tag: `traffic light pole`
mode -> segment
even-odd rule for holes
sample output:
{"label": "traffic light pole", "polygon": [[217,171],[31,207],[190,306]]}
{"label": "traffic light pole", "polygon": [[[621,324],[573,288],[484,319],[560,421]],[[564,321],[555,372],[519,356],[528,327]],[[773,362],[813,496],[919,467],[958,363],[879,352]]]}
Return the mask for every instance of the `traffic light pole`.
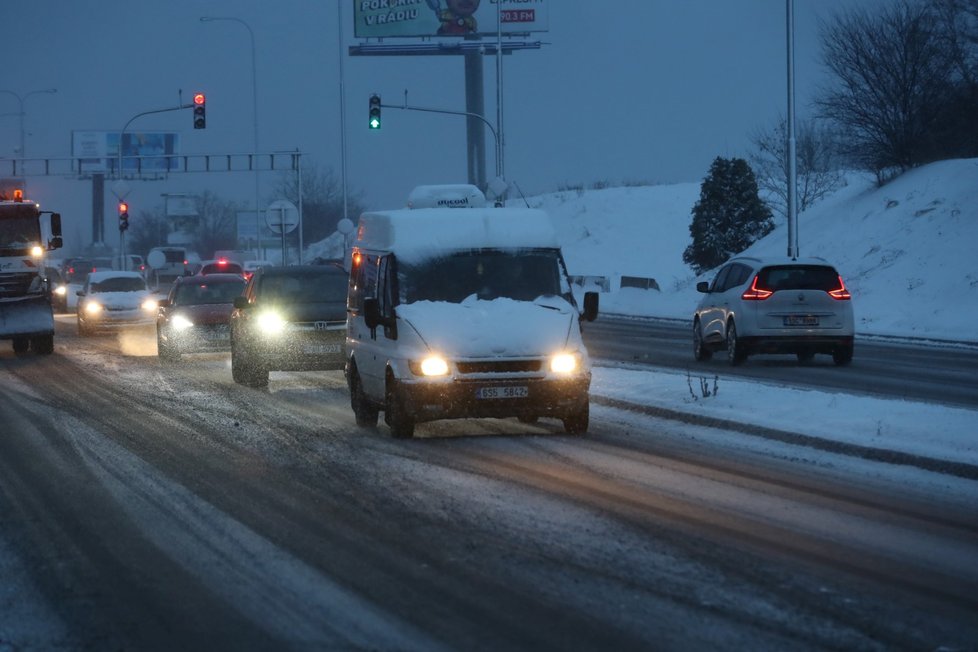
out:
{"label": "traffic light pole", "polygon": [[386,108],[435,113],[464,116],[481,120],[489,129],[492,133],[496,144],[496,177],[501,175],[500,139],[496,130],[490,122],[483,116],[479,114],[470,112],[449,110],[426,107],[409,106],[406,99],[407,91],[405,91],[405,101],[403,105],[398,105],[380,104],[381,107]]}

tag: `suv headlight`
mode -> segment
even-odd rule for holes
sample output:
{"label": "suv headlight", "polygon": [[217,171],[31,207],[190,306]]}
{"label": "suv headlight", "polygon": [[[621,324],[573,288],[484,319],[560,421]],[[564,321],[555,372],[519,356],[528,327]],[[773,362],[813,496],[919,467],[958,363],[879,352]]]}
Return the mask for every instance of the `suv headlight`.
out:
{"label": "suv headlight", "polygon": [[183,315],[178,314],[173,317],[171,321],[171,324],[173,328],[179,331],[186,330],[194,326],[193,322]]}
{"label": "suv headlight", "polygon": [[270,335],[278,335],[284,331],[286,323],[284,319],[277,312],[263,312],[257,316],[257,324],[260,331],[265,334]]}

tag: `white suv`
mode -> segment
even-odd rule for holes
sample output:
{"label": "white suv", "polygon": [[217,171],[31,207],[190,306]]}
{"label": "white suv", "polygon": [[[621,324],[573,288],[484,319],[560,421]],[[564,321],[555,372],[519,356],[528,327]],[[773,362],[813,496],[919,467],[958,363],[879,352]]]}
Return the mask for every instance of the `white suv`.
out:
{"label": "white suv", "polygon": [[808,362],[818,353],[831,354],[837,366],[852,362],[854,323],[851,296],[837,270],[821,258],[793,259],[789,258],[765,259],[738,257],[724,263],[711,283],[699,282],[696,289],[704,294],[693,316],[693,356],[700,361],[709,360],[715,350],[726,349],[729,362],[733,365],[741,364],[750,354],[769,353],[795,353],[800,362]]}

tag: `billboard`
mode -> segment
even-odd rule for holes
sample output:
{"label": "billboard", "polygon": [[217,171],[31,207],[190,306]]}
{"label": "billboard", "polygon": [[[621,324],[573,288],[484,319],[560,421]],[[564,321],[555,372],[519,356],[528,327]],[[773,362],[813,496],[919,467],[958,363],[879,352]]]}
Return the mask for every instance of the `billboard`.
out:
{"label": "billboard", "polygon": [[519,34],[548,31],[548,0],[354,0],[355,37],[360,38],[412,37],[429,37],[433,36],[460,37],[479,35],[495,36],[497,32],[497,2],[502,25],[501,30],[503,34]]}
{"label": "billboard", "polygon": [[[163,157],[179,155],[179,135],[174,132],[125,132],[122,139],[122,159],[123,170],[127,172],[155,174],[167,172],[171,167],[176,168],[178,161]],[[114,171],[118,165],[120,132],[100,131],[72,131],[72,156],[79,159],[80,173],[105,173]]]}

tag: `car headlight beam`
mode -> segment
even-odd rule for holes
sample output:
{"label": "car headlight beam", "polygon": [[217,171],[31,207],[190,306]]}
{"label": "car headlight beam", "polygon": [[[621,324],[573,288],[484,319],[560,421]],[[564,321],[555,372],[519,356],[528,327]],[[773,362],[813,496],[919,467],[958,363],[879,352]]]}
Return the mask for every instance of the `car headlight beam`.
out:
{"label": "car headlight beam", "polygon": [[183,315],[178,315],[174,316],[171,320],[171,326],[176,330],[181,331],[186,330],[194,326],[193,322]]}
{"label": "car headlight beam", "polygon": [[443,376],[448,374],[449,370],[447,361],[439,356],[430,356],[422,360],[420,364],[420,369],[423,376]]}
{"label": "car headlight beam", "polygon": [[284,331],[286,323],[284,319],[277,312],[265,312],[257,315],[257,324],[260,331],[267,335],[277,335]]}
{"label": "car headlight beam", "polygon": [[578,366],[578,359],[577,355],[570,353],[560,353],[552,356],[550,363],[550,370],[555,373],[562,374],[570,374],[577,370]]}

